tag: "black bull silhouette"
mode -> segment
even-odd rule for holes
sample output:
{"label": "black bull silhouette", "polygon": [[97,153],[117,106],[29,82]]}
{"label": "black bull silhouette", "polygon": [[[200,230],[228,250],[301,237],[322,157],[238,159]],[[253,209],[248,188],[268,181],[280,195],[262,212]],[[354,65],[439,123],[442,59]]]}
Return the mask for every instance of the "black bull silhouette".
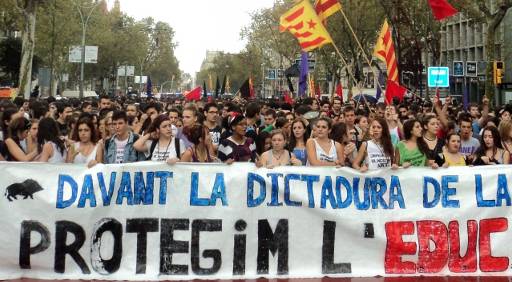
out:
{"label": "black bull silhouette", "polygon": [[9,185],[6,189],[5,195],[10,202],[13,199],[17,200],[16,196],[21,196],[25,197],[22,199],[27,199],[29,196],[32,200],[33,198],[33,194],[39,191],[43,190],[39,183],[31,179],[28,179],[21,183],[16,183]]}

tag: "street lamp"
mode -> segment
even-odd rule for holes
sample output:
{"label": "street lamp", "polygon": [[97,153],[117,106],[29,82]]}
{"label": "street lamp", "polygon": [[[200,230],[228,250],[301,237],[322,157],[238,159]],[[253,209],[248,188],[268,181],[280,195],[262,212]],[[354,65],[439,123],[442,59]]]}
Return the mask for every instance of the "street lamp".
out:
{"label": "street lamp", "polygon": [[[80,76],[79,97],[81,100],[84,96],[84,77],[85,57],[85,45],[86,31],[89,20],[94,10],[100,3],[99,1],[96,1],[89,6],[83,6],[77,3],[77,0],[73,0],[74,3],[79,13],[82,27],[82,32],[81,55],[81,67]],[[86,16],[82,10],[82,8],[89,10]]]}

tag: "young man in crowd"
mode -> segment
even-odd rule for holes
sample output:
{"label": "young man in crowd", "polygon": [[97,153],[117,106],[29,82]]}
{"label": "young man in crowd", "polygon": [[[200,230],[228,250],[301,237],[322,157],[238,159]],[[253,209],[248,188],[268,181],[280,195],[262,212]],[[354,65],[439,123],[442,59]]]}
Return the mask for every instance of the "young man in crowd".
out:
{"label": "young man in crowd", "polygon": [[99,104],[99,110],[107,109],[111,109],[112,107],[112,102],[109,96],[105,95],[101,95],[100,97]]}
{"label": "young man in crowd", "polygon": [[145,160],[144,154],[137,152],[132,145],[138,140],[139,136],[131,131],[128,124],[128,118],[125,111],[115,111],[112,117],[112,121],[114,125],[115,135],[105,141],[104,162],[106,164],[113,164],[137,162]]}
{"label": "young man in crowd", "polygon": [[56,120],[59,127],[59,131],[61,136],[67,136],[69,132],[69,128],[68,126],[69,120],[73,114],[73,110],[70,104],[66,103],[58,103],[56,104],[57,108],[57,118]]}
{"label": "young man in crowd", "polygon": [[209,103],[205,105],[204,110],[205,119],[204,124],[208,129],[209,131],[212,143],[213,149],[216,151],[220,142],[220,137],[222,132],[222,128],[219,124],[219,106],[215,103]]}
{"label": "young man in crowd", "polygon": [[272,109],[268,109],[264,114],[264,125],[259,128],[258,133],[258,134],[264,131],[271,132],[275,127],[275,123],[277,116],[277,115],[276,111]]}
{"label": "young man in crowd", "polygon": [[474,154],[480,146],[480,141],[472,136],[472,124],[473,122],[471,116],[468,114],[462,114],[459,118],[459,128],[460,132],[459,133],[461,140],[460,153],[467,157],[468,163],[472,163],[474,159]]}

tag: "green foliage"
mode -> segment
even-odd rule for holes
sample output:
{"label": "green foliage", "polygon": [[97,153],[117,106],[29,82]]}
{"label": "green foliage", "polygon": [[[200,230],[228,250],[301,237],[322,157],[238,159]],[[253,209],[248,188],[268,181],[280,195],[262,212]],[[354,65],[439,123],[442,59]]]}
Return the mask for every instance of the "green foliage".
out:
{"label": "green foliage", "polygon": [[[169,79],[174,73],[179,80],[180,74],[179,65],[174,53],[176,45],[174,41],[174,31],[167,23],[155,22],[151,17],[138,21],[115,8],[109,11],[105,0],[100,0],[96,6],[96,0],[49,0],[40,2],[37,10],[35,56],[40,57],[42,66],[54,68],[54,79],[64,73],[69,73],[71,86],[79,81],[80,71],[80,64],[68,62],[69,48],[81,44],[82,26],[78,10],[80,7],[86,18],[91,7],[95,7],[92,13],[87,27],[86,38],[86,45],[98,46],[98,64],[86,64],[85,73],[85,79],[99,81],[107,78],[112,86],[115,82],[117,69],[121,65],[132,65],[136,67],[136,75],[150,75],[155,86]],[[4,17],[0,18],[0,28],[10,30],[21,30],[23,22],[18,10],[11,4],[16,0],[2,0],[0,4],[0,11],[4,11]],[[119,80],[124,81],[124,77]]]}

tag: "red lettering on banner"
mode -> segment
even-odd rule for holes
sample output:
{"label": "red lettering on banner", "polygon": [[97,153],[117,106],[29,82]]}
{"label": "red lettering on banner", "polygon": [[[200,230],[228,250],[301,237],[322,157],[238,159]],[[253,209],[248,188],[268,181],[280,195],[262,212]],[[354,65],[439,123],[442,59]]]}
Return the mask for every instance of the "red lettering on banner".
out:
{"label": "red lettering on banner", "polygon": [[459,223],[456,221],[450,221],[449,226],[450,254],[448,267],[451,272],[459,273],[472,272],[476,272],[477,268],[477,256],[476,252],[477,242],[477,237],[478,225],[475,220],[469,220],[467,223],[468,243],[467,250],[465,256],[461,257],[460,254],[460,244]]}
{"label": "red lettering on banner", "polygon": [[[423,273],[436,273],[442,270],[448,260],[448,231],[444,223],[437,221],[418,221],[417,223],[419,247],[418,254],[418,272]],[[430,244],[431,240],[435,245],[434,249],[430,251]]]}
{"label": "red lettering on banner", "polygon": [[402,255],[412,255],[416,254],[416,243],[412,242],[403,242],[402,235],[414,235],[414,222],[410,221],[406,222],[389,222],[385,224],[385,227],[387,239],[385,258],[385,269],[386,273],[403,274],[412,274],[416,272],[416,266],[414,262],[404,261],[400,260]]}
{"label": "red lettering on banner", "polygon": [[509,257],[493,257],[491,253],[491,240],[490,233],[503,232],[508,229],[508,220],[505,218],[496,218],[494,219],[485,219],[480,221],[479,244],[480,265],[480,269],[484,272],[498,272],[507,270],[509,262]]}
{"label": "red lettering on banner", "polygon": [[[507,270],[509,263],[509,257],[493,257],[491,250],[491,233],[503,232],[508,230],[508,222],[506,218],[496,218],[492,219],[484,219],[479,222],[480,231],[476,220],[467,220],[468,245],[465,255],[461,256],[459,221],[452,221],[446,226],[442,221],[428,220],[416,221],[417,235],[415,231],[415,225],[414,221],[389,222],[385,224],[385,228],[387,240],[384,265],[386,274],[440,273],[447,266],[450,271],[456,273],[473,273],[477,271],[477,243],[479,248],[478,257],[480,270],[484,272],[501,272]],[[403,255],[418,255],[417,263],[410,261],[402,261]],[[418,242],[404,242],[403,235],[416,235]]]}

